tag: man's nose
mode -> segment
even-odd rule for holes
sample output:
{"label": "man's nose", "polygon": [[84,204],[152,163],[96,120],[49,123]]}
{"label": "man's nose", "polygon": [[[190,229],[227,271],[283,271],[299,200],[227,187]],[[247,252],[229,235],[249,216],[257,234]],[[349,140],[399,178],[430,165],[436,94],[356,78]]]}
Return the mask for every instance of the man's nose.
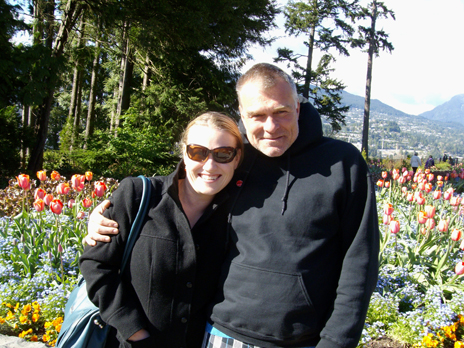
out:
{"label": "man's nose", "polygon": [[279,127],[279,124],[275,117],[271,116],[268,116],[265,121],[264,126],[264,130],[267,132],[272,133],[276,131]]}

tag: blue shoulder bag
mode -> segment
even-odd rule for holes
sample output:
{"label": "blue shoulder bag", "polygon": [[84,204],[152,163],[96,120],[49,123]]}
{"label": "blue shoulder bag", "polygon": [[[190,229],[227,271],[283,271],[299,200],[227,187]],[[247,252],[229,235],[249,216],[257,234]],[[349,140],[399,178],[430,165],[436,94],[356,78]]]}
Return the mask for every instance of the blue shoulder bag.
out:
{"label": "blue shoulder bag", "polygon": [[[100,317],[99,308],[92,303],[87,295],[85,278],[81,278],[71,294],[65,307],[64,321],[56,343],[56,348],[104,348],[109,328]],[[140,230],[144,218],[146,214],[151,193],[151,183],[149,179],[141,175],[143,182],[143,192],[141,201],[137,215],[131,228],[122,259],[120,269],[122,274],[125,267]]]}

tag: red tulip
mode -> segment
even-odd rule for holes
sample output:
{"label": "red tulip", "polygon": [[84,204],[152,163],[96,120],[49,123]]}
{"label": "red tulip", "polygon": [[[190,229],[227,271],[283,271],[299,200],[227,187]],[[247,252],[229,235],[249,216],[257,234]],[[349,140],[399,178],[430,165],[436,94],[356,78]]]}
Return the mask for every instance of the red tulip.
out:
{"label": "red tulip", "polygon": [[383,179],[386,179],[388,175],[387,171],[382,171],[382,175],[381,173]]}
{"label": "red tulip", "polygon": [[438,224],[438,230],[441,232],[446,232],[448,231],[449,221],[447,220],[440,220]]}
{"label": "red tulip", "polygon": [[85,213],[83,211],[79,211],[77,214],[76,218],[79,219],[83,219],[85,217]]}
{"label": "red tulip", "polygon": [[383,187],[384,185],[384,180],[379,179],[376,184],[378,187]]}
{"label": "red tulip", "polygon": [[46,171],[44,170],[40,170],[42,171],[37,171],[37,176],[40,181],[45,181],[47,177],[46,176]]}
{"label": "red tulip", "polygon": [[464,262],[460,261],[462,262],[458,262],[455,267],[455,272],[457,275],[461,275],[464,274]]}
{"label": "red tulip", "polygon": [[29,190],[30,188],[30,180],[29,175],[23,174],[21,174],[17,176],[17,180],[20,187],[25,190]]}
{"label": "red tulip", "polygon": [[403,195],[406,195],[407,193],[407,187],[405,186],[404,185],[401,189]]}
{"label": "red tulip", "polygon": [[44,202],[43,200],[39,198],[40,199],[38,199],[33,203],[34,209],[38,212],[39,212],[43,211],[44,207]]}
{"label": "red tulip", "polygon": [[82,205],[86,208],[90,207],[92,204],[92,200],[89,198],[84,198],[82,202]]}
{"label": "red tulip", "polygon": [[61,183],[57,185],[56,190],[57,193],[63,195],[68,194],[70,190],[69,184],[67,183]]}
{"label": "red tulip", "polygon": [[385,183],[385,187],[388,188],[390,187],[390,181],[386,181]]}
{"label": "red tulip", "polygon": [[433,187],[434,186],[430,183],[425,183],[424,188],[425,192],[429,193],[430,192],[432,191]]}
{"label": "red tulip", "polygon": [[87,181],[91,181],[93,177],[93,173],[90,171],[86,171],[85,174],[85,178]]}
{"label": "red tulip", "polygon": [[398,180],[398,181],[401,185],[405,183],[406,181],[406,177],[405,176],[401,176]]}
{"label": "red tulip", "polygon": [[443,181],[437,181],[436,183],[437,187],[443,187],[443,183],[444,185]]}
{"label": "red tulip", "polygon": [[421,224],[425,224],[427,220],[427,217],[425,212],[423,211],[419,211],[418,214],[418,222]]}
{"label": "red tulip", "polygon": [[58,215],[61,214],[63,206],[63,204],[60,199],[55,199],[51,201],[49,207],[50,205],[50,209],[53,213]]}
{"label": "red tulip", "polygon": [[400,225],[399,221],[395,220],[392,220],[390,223],[390,232],[394,234],[396,234],[398,233],[400,229]]}
{"label": "red tulip", "polygon": [[60,180],[60,174],[56,171],[52,171],[52,173],[50,175],[52,180],[56,181]]}
{"label": "red tulip", "polygon": [[434,206],[430,205],[426,205],[424,208],[424,209],[426,213],[427,218],[433,218],[435,214],[436,210],[436,208]]}
{"label": "red tulip", "polygon": [[451,234],[451,238],[453,241],[457,241],[461,239],[462,235],[462,231],[458,229],[453,229],[452,233]]}
{"label": "red tulip", "polygon": [[43,199],[45,204],[49,206],[52,201],[54,198],[52,194],[46,194]]}
{"label": "red tulip", "polygon": [[442,175],[437,175],[437,179],[438,181],[442,181],[443,179]]}
{"label": "red tulip", "polygon": [[416,201],[418,205],[423,205],[425,202],[425,198],[423,197],[418,196],[417,198],[416,196]]}
{"label": "red tulip", "polygon": [[107,188],[104,182],[102,181],[100,181],[95,183],[95,192],[96,196],[101,197],[104,195]]}
{"label": "red tulip", "polygon": [[38,188],[35,190],[34,197],[36,200],[39,199],[43,199],[46,194],[45,190],[41,189],[42,188]]}
{"label": "red tulip", "polygon": [[429,182],[433,181],[434,177],[434,174],[431,173],[427,175],[427,178]]}

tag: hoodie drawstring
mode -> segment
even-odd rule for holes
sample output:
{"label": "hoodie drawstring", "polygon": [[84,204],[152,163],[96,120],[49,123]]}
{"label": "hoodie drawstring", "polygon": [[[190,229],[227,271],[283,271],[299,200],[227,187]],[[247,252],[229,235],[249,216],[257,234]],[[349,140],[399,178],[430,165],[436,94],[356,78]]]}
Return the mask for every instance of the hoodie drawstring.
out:
{"label": "hoodie drawstring", "polygon": [[284,215],[284,213],[287,207],[287,200],[289,191],[290,175],[290,155],[287,155],[287,167],[286,184],[285,191],[283,196],[281,200],[282,200],[282,208],[281,215]]}

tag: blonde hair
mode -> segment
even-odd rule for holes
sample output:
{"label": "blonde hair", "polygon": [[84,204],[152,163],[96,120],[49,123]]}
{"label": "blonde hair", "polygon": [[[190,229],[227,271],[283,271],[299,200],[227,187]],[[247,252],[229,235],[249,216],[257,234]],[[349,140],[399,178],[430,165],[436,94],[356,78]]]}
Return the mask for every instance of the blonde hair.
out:
{"label": "blonde hair", "polygon": [[219,112],[210,111],[202,114],[191,120],[183,132],[180,139],[179,144],[181,146],[182,152],[188,144],[187,143],[188,136],[190,131],[193,126],[205,126],[222,131],[226,131],[234,137],[236,141],[236,149],[240,151],[240,164],[243,158],[244,152],[244,145],[241,134],[238,127],[236,122],[230,117],[226,115]]}

